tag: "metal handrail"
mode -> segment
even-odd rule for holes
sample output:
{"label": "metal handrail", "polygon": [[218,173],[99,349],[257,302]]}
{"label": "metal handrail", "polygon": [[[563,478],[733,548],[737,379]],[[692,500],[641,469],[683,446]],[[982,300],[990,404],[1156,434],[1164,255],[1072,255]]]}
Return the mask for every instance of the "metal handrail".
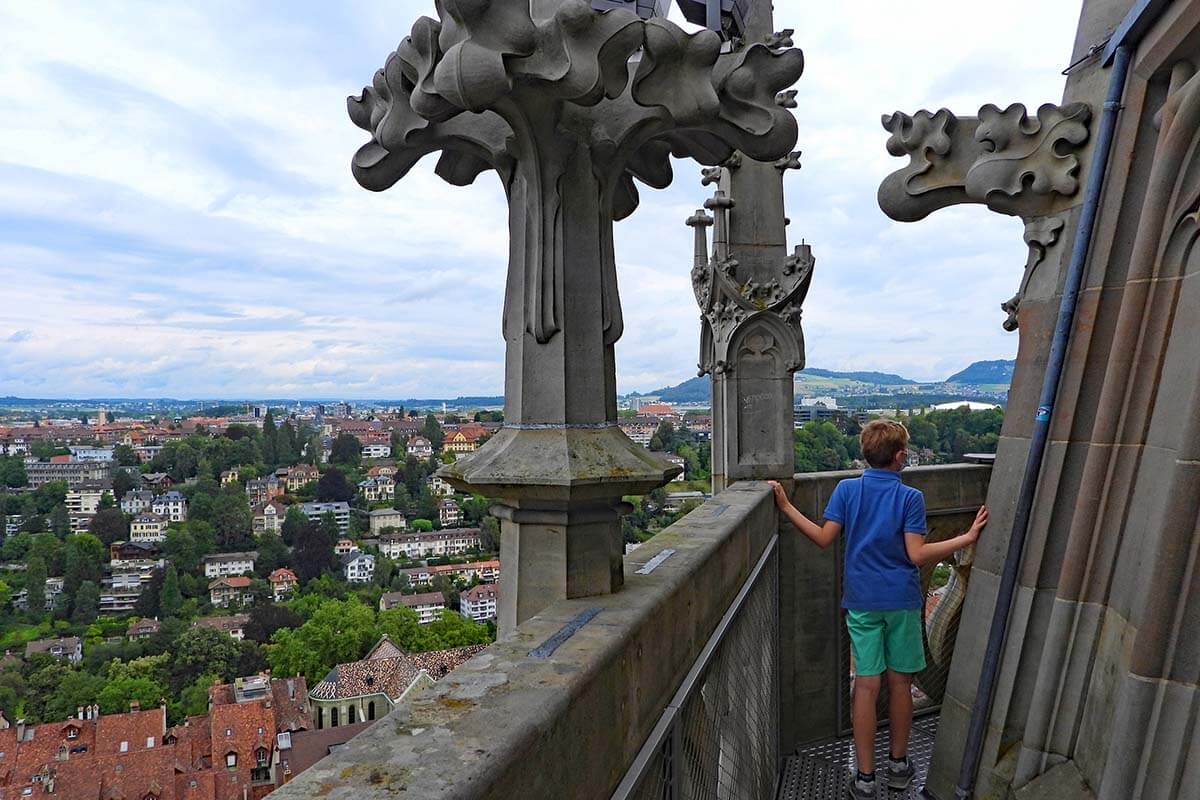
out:
{"label": "metal handrail", "polygon": [[[672,756],[681,752],[679,718],[684,705],[691,698],[738,614],[742,610],[751,591],[756,585],[777,547],[778,534],[772,536],[753,569],[691,667],[672,699],[668,704],[612,796],[611,800],[630,800],[647,776],[647,770],[669,740]],[[679,770],[672,769],[669,776],[667,799],[674,800],[678,797],[677,777]]]}

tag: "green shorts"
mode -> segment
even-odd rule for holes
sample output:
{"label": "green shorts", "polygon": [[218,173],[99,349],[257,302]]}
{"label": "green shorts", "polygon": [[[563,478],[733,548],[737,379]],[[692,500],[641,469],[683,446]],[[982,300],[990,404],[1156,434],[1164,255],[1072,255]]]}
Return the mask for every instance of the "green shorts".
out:
{"label": "green shorts", "polygon": [[920,609],[877,611],[848,610],[845,614],[857,675],[870,676],[882,674],[885,670],[901,673],[916,673],[925,668],[926,664],[922,633],[922,618]]}

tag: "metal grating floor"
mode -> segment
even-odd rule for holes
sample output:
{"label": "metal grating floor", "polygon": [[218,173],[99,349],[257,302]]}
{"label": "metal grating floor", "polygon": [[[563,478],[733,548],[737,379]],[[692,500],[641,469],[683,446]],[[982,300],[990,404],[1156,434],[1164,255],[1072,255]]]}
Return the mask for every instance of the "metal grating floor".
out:
{"label": "metal grating floor", "polygon": [[[842,800],[848,797],[848,785],[854,762],[853,742],[849,737],[824,741],[801,748],[793,756],[786,757],[777,800]],[[909,756],[917,770],[916,779],[908,790],[901,792],[891,790],[880,784],[878,800],[919,800],[932,754],[938,723],[938,715],[932,714],[915,720],[910,737]],[[877,764],[883,764],[888,755],[888,728],[882,727],[876,737],[875,748]]]}

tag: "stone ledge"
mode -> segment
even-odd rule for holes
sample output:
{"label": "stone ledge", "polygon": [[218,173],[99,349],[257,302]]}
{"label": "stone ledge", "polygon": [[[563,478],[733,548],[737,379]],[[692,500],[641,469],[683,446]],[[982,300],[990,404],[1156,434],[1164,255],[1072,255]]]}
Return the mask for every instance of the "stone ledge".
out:
{"label": "stone ledge", "polygon": [[[756,481],[734,484],[625,558],[625,587],[616,594],[558,602],[519,626],[510,639],[492,646],[444,678],[436,687],[413,694],[389,715],[346,746],[272,794],[280,798],[384,798],[400,794],[415,798],[606,798],[611,793],[777,528],[777,518],[769,487]],[[588,608],[600,611],[545,659],[528,654]],[[635,572],[666,547],[676,551],[647,576]]]}

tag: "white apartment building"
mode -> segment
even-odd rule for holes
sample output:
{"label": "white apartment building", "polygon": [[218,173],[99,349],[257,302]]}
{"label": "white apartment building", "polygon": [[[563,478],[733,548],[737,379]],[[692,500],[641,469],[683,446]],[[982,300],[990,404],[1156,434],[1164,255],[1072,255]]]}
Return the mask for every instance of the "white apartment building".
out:
{"label": "white apartment building", "polygon": [[350,512],[349,504],[345,502],[309,502],[300,504],[301,510],[311,520],[319,523],[325,513],[333,513],[340,535],[345,535],[348,531]]}
{"label": "white apartment building", "polygon": [[482,583],[460,594],[460,610],[463,615],[477,622],[496,618],[499,590],[498,584]]}
{"label": "white apartment building", "polygon": [[83,488],[71,490],[66,493],[65,503],[68,513],[87,515],[93,515],[97,513],[101,499],[106,490],[99,488]]}
{"label": "white apartment building", "polygon": [[380,610],[386,610],[400,606],[406,606],[413,609],[417,613],[419,624],[428,624],[438,619],[446,607],[444,597],[441,592],[432,592],[407,595],[397,592],[389,592],[382,595],[380,599]]}
{"label": "white apartment building", "polygon": [[364,458],[387,458],[391,456],[391,448],[390,444],[365,444],[362,449],[361,456]]}
{"label": "white apartment building", "polygon": [[367,583],[372,580],[375,567],[375,556],[359,551],[354,551],[345,555],[342,560],[344,577],[348,583]]}
{"label": "white apartment building", "polygon": [[456,528],[430,532],[389,534],[381,537],[379,547],[380,551],[389,558],[415,558],[437,556],[455,555],[480,546],[480,528]]}
{"label": "white apartment building", "polygon": [[161,495],[155,497],[151,505],[151,510],[155,513],[166,518],[171,522],[182,522],[186,520],[187,514],[187,500],[179,491],[169,491]]}
{"label": "white apartment building", "polygon": [[206,578],[212,578],[251,573],[258,556],[257,551],[238,553],[223,553],[204,556],[203,561],[204,574]]}

